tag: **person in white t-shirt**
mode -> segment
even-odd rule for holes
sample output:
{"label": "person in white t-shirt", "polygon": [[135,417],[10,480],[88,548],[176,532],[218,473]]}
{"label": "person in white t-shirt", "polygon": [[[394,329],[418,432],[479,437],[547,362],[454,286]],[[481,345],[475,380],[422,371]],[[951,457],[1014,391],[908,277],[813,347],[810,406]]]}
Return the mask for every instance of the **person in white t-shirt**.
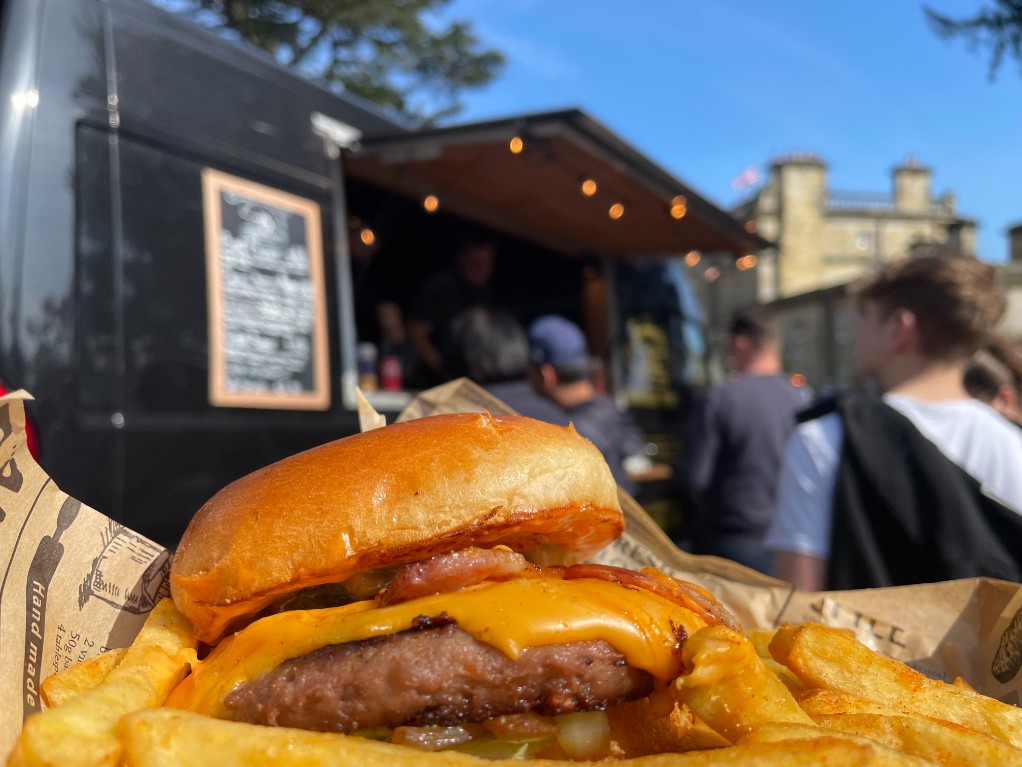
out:
{"label": "person in white t-shirt", "polygon": [[[1022,515],[1022,432],[987,405],[970,398],[963,386],[963,374],[974,352],[981,346],[1004,311],[1005,299],[995,268],[971,258],[933,256],[898,261],[858,287],[857,297],[862,318],[857,339],[857,359],[861,377],[878,381],[884,392],[884,402],[902,414],[948,458],[980,482],[983,493]],[[774,574],[807,591],[818,591],[826,585],[830,551],[834,494],[845,428],[837,412],[801,424],[787,444],[779,482],[777,511],[764,545],[776,552]]]}

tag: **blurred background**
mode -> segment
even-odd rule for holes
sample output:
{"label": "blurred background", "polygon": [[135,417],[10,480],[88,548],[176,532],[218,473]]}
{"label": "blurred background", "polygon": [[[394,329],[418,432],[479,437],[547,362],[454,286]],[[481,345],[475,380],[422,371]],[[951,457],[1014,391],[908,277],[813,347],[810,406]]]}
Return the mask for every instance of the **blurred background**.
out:
{"label": "blurred background", "polygon": [[6,387],[32,391],[33,441],[41,462],[64,490],[163,544],[173,545],[195,508],[225,483],[282,456],[355,431],[355,386],[392,418],[418,390],[447,378],[450,370],[426,365],[415,332],[452,319],[419,295],[467,243],[487,242],[496,254],[485,297],[523,324],[552,312],[578,323],[587,337],[594,385],[642,427],[648,461],[633,470],[637,496],[666,530],[684,528],[685,504],[669,479],[688,406],[698,393],[724,376],[723,331],[731,312],[756,303],[772,308],[781,323],[785,370],[794,384],[820,394],[854,385],[854,312],[847,286],[903,254],[951,252],[999,264],[1009,295],[1004,335],[1022,333],[1022,3],[1013,0],[856,3],[610,3],[466,0],[77,0],[3,0],[0,19],[0,370]]}

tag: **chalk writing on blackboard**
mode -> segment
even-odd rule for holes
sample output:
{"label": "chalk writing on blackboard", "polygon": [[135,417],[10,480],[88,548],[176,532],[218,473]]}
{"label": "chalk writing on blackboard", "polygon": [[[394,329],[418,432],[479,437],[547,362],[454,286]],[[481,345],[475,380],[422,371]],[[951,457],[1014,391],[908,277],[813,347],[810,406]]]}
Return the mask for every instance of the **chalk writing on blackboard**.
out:
{"label": "chalk writing on blackboard", "polygon": [[310,409],[327,409],[330,401],[320,209],[316,202],[206,168],[203,173],[210,342],[210,402],[219,406]]}

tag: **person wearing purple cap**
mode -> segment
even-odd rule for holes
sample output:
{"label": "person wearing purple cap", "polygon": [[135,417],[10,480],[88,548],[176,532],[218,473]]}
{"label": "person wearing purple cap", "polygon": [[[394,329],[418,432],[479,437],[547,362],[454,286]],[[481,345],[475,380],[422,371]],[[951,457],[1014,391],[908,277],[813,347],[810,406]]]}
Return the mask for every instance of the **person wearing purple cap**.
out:
{"label": "person wearing purple cap", "polygon": [[574,323],[560,315],[545,315],[532,322],[528,329],[530,362],[529,376],[535,390],[565,410],[578,433],[591,441],[603,454],[618,484],[628,492],[633,492],[634,484],[629,478],[624,466],[625,458],[643,453],[646,444],[642,432],[630,416],[618,410],[610,398],[597,392],[590,375],[590,358],[588,344],[582,330]]}

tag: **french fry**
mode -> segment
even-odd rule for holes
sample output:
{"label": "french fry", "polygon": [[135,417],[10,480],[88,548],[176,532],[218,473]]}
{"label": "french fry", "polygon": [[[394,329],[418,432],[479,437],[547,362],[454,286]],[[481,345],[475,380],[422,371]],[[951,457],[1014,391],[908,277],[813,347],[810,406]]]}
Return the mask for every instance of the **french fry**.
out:
{"label": "french fry", "polygon": [[762,726],[743,737],[739,745],[787,744],[793,751],[798,751],[802,742],[817,742],[822,738],[833,738],[863,748],[870,748],[872,759],[868,763],[872,765],[898,765],[918,767],[930,767],[936,763],[927,758],[903,753],[868,738],[853,734],[839,733],[819,726],[788,723],[775,723]]}
{"label": "french fry", "polygon": [[769,645],[776,633],[776,629],[770,629],[758,628],[747,632],[749,639],[760,658],[773,660],[769,650]]}
{"label": "french fry", "polygon": [[[730,745],[729,741],[713,729],[698,717],[693,714],[693,722],[679,744],[678,751],[689,751],[694,750],[717,749]],[[690,711],[686,706],[685,710]]]}
{"label": "french fry", "polygon": [[802,710],[786,686],[762,662],[749,639],[726,626],[718,625],[700,629],[684,643],[683,658],[689,671],[676,680],[675,685],[679,699],[707,724],[732,743],[753,729],[769,722],[788,722],[812,725],[812,721]]}
{"label": "french fry", "polygon": [[960,676],[956,676],[951,684],[957,687],[970,690],[975,691],[975,688],[966,680]]}
{"label": "french fry", "polygon": [[921,756],[946,767],[1022,767],[1022,751],[989,736],[949,722],[901,715],[887,715],[859,713],[820,716],[816,721],[823,727],[847,734],[865,737],[904,753]]}
{"label": "french fry", "polygon": [[795,674],[789,669],[776,661],[772,659],[763,659],[764,665],[793,693],[797,693],[807,689],[805,683]]}
{"label": "french fry", "polygon": [[857,695],[867,694],[870,699],[882,705],[914,715],[945,720],[985,733],[1016,747],[1022,746],[1022,710],[966,689],[930,679],[899,662],[871,650],[847,632],[811,623],[780,628],[769,646],[772,655],[812,687],[822,687]]}
{"label": "french fry", "polygon": [[[427,763],[419,750],[352,737],[284,728],[266,727],[207,718],[193,713],[169,709],[154,709],[124,717],[118,730],[125,744],[126,761],[133,767],[261,767],[270,763],[277,767],[420,767],[425,763],[439,767],[522,767],[522,760],[485,760],[455,752],[433,753]],[[808,767],[823,764],[858,766],[923,767],[928,762],[894,752],[872,743],[824,734],[820,737],[738,745],[714,750],[638,757],[623,763],[633,767],[778,767]],[[540,762],[546,767],[579,767],[577,762],[553,760]]]}
{"label": "french fry", "polygon": [[127,648],[115,648],[69,667],[46,678],[41,685],[42,698],[47,708],[55,708],[76,695],[94,688],[101,683],[124,656]]}
{"label": "french fry", "polygon": [[814,721],[823,716],[857,713],[888,715],[898,715],[907,713],[904,709],[893,706],[884,705],[858,696],[835,690],[827,689],[807,689],[794,694],[801,707]]}
{"label": "french fry", "polygon": [[678,702],[670,689],[663,688],[656,691],[648,697],[611,707],[607,711],[611,739],[616,746],[616,751],[623,757],[641,756],[656,753],[686,750],[685,739],[693,726],[693,713]]}
{"label": "french fry", "polygon": [[768,668],[776,674],[789,690],[796,692],[806,688],[805,684],[789,669],[776,661],[769,653],[769,644],[775,633],[776,629],[755,629],[747,633],[754,647],[757,654]]}
{"label": "french fry", "polygon": [[177,611],[170,599],[165,599],[154,608],[138,636],[119,663],[99,685],[68,700],[61,706],[32,716],[26,722],[8,762],[9,767],[112,767],[120,762],[122,746],[115,733],[118,720],[130,712],[161,705],[187,671],[197,643],[188,623]]}

